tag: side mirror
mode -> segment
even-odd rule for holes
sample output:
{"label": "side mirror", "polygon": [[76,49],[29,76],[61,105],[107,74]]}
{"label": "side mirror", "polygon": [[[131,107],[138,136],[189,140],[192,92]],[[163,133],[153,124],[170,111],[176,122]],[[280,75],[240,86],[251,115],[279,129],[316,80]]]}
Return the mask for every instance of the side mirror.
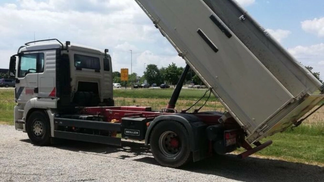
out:
{"label": "side mirror", "polygon": [[14,56],[11,56],[10,60],[9,71],[9,77],[15,77],[16,69],[16,55],[12,55]]}

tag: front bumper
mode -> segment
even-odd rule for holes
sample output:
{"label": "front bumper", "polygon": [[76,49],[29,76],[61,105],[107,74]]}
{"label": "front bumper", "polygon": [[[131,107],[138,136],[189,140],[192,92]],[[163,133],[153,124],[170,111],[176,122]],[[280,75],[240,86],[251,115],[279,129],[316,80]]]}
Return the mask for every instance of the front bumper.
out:
{"label": "front bumper", "polygon": [[26,132],[25,121],[15,121],[15,128],[16,130]]}

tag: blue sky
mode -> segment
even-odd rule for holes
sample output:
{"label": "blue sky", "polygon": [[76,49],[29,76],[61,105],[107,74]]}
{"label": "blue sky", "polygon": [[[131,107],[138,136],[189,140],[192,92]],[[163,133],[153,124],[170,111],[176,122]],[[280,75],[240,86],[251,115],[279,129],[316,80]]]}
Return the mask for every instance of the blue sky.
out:
{"label": "blue sky", "polygon": [[313,34],[308,34],[302,30],[301,22],[307,20],[311,20],[315,18],[324,18],[324,12],[323,10],[324,6],[324,1],[318,0],[311,0],[309,1],[303,0],[256,0],[255,3],[245,8],[263,27],[274,30],[279,29],[288,30],[292,32],[282,43],[286,47],[293,47],[297,45],[303,45],[307,46],[320,43],[323,43],[324,39],[320,38]]}
{"label": "blue sky", "polygon": [[[4,68],[8,67],[8,62],[11,55],[16,53],[17,48],[26,42],[36,39],[57,38],[63,41],[69,40],[73,43],[81,44],[101,49],[109,48],[113,59],[113,69],[118,71],[122,68],[130,68],[131,50],[133,54],[133,67],[132,71],[142,75],[144,70],[144,66],[150,64],[156,64],[160,67],[166,67],[173,62],[180,66],[185,66],[184,61],[178,57],[176,52],[166,39],[160,35],[151,22],[138,6],[134,0],[42,0],[0,0],[0,68]],[[321,73],[321,77],[324,79],[324,0],[238,0],[239,3],[271,34],[302,64],[314,67],[314,70]]]}

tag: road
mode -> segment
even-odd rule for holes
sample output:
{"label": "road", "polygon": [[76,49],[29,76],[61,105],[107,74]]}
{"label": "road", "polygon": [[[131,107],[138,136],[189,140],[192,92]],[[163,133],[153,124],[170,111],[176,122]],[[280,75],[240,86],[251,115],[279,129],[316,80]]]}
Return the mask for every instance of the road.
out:
{"label": "road", "polygon": [[187,165],[182,169],[174,169],[159,166],[153,158],[148,148],[137,143],[124,142],[122,147],[113,147],[102,145],[70,141],[64,141],[60,140],[55,142],[54,146],[44,147],[35,146],[30,143],[26,133],[15,131],[13,126],[0,125],[0,181],[72,181],[70,182],[82,181],[173,181],[249,181],[323,181],[324,177],[324,168],[317,166],[268,159],[250,158],[243,160],[238,159],[233,155],[212,158],[199,162]]}

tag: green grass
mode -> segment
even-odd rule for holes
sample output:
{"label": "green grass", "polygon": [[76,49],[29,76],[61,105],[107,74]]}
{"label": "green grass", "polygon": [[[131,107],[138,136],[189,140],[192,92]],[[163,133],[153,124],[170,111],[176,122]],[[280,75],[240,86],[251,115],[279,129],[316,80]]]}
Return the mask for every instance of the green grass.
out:
{"label": "green grass", "polygon": [[319,123],[315,124],[304,124],[296,128],[286,130],[285,133],[290,134],[308,135],[311,136],[320,136],[324,137],[324,123],[320,124]]}
{"label": "green grass", "polygon": [[298,162],[311,163],[324,165],[324,126],[320,125],[316,126],[316,125],[309,126],[305,125],[301,125],[293,130],[288,129],[285,132],[276,134],[270,137],[263,140],[263,141],[270,140],[274,141],[272,145],[257,153],[257,155],[266,156],[270,156],[279,158],[284,159],[289,161]]}
{"label": "green grass", "polygon": [[4,89],[0,91],[0,122],[3,123],[9,124],[13,124],[13,116],[15,103],[14,100],[14,90],[10,89]]}

